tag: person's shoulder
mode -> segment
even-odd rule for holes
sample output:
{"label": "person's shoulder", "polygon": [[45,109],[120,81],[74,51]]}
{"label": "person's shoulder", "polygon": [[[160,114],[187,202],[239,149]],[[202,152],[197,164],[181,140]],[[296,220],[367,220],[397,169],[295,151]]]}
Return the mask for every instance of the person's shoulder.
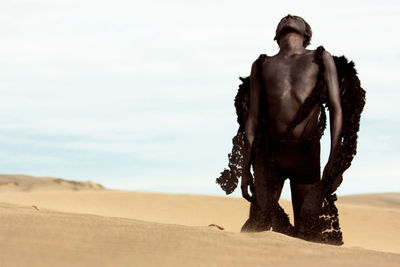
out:
{"label": "person's shoulder", "polygon": [[319,64],[323,63],[324,64],[330,64],[334,61],[332,55],[321,45],[320,45],[315,49],[305,49],[308,51],[313,55],[313,61]]}
{"label": "person's shoulder", "polygon": [[317,64],[322,64],[326,67],[324,68],[332,69],[335,65],[335,61],[333,57],[330,52],[325,49],[322,45],[320,45],[315,49],[314,62],[320,62]]}
{"label": "person's shoulder", "polygon": [[323,48],[321,52],[321,56],[322,60],[324,63],[325,64],[334,64],[334,60],[333,57],[330,52],[326,50],[321,46],[319,46]]}
{"label": "person's shoulder", "polygon": [[268,59],[266,58],[269,58],[269,56],[267,56],[267,55],[263,53],[264,54],[259,54],[259,56],[253,61],[252,65],[252,69],[256,69]]}
{"label": "person's shoulder", "polygon": [[257,62],[266,60],[266,59],[270,57],[266,54],[264,53],[261,54],[260,53],[256,60],[253,62]]}
{"label": "person's shoulder", "polygon": [[329,52],[329,51],[326,50],[323,45],[319,45],[316,49],[310,51],[316,51],[314,52],[320,54],[320,55],[323,59],[327,59],[332,58],[332,56]]}

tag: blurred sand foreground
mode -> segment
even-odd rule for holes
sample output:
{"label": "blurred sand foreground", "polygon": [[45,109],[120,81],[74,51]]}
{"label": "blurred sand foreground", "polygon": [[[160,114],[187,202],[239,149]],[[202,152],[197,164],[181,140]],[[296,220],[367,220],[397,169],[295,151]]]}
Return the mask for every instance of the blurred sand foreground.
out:
{"label": "blurred sand foreground", "polygon": [[[74,182],[47,177],[42,179],[19,175],[0,175],[0,266],[202,266],[376,266],[400,266],[400,193],[359,195],[340,197],[338,203],[340,221],[344,236],[345,245],[339,247],[308,242],[269,231],[258,233],[240,233],[240,228],[247,218],[249,206],[248,202],[241,198],[200,195],[151,193],[106,190],[100,185],[89,182]],[[290,201],[281,201],[282,206],[291,215]],[[215,224],[225,229],[221,230],[209,224]]]}

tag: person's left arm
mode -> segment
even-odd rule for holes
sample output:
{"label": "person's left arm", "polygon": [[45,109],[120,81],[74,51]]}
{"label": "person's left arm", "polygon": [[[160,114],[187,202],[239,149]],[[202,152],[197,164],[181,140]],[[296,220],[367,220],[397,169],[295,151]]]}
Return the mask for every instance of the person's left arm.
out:
{"label": "person's left arm", "polygon": [[342,111],[338,78],[336,67],[334,60],[330,53],[325,50],[322,57],[325,71],[324,69],[324,77],[327,88],[328,94],[330,123],[331,145],[329,158],[327,163],[324,169],[323,176],[324,177],[326,172],[328,172],[333,165],[340,143],[343,122]]}

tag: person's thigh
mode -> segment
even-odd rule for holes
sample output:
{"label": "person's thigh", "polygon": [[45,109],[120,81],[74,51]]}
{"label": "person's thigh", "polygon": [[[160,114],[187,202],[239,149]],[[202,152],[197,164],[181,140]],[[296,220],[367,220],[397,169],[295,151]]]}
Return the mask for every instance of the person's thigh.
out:
{"label": "person's thigh", "polygon": [[302,222],[299,222],[299,217],[302,205],[306,196],[312,188],[314,184],[302,184],[294,183],[292,180],[290,183],[291,188],[292,208],[293,206],[294,219],[295,227],[296,227]]}
{"label": "person's thigh", "polygon": [[285,179],[274,166],[272,158],[266,157],[264,158],[259,158],[255,161],[254,168],[254,180],[256,201],[261,208],[267,208],[271,204],[270,201],[271,195],[277,202],[281,195],[281,194]]}

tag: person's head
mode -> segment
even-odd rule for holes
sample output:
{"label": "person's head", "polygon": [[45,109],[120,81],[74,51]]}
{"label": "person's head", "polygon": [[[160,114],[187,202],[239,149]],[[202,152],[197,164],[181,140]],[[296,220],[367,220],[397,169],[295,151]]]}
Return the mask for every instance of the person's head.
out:
{"label": "person's head", "polygon": [[298,16],[289,15],[285,16],[287,17],[282,18],[278,25],[276,30],[276,34],[274,38],[277,42],[279,46],[279,43],[280,39],[285,33],[290,32],[296,32],[304,36],[304,39],[303,46],[306,47],[310,44],[310,42],[312,35],[312,31],[310,25],[302,18]]}

